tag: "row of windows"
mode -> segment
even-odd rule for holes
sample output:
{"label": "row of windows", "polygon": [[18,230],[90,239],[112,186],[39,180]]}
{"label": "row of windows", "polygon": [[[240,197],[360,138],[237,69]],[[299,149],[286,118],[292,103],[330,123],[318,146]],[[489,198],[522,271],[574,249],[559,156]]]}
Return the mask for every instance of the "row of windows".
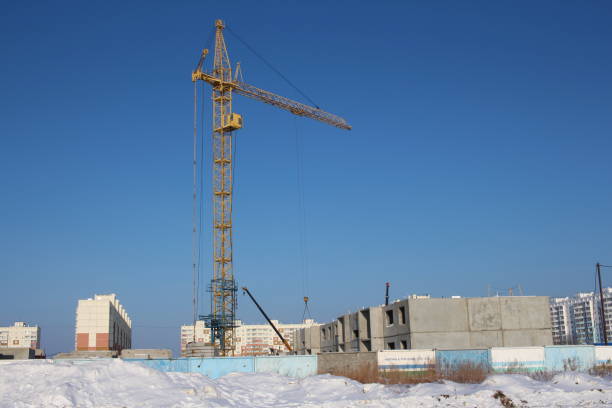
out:
{"label": "row of windows", "polygon": [[[395,350],[396,348],[396,343],[394,342],[388,342],[386,345],[385,349],[390,350]],[[399,345],[399,349],[406,349],[408,348],[407,341],[408,340],[400,340]]]}
{"label": "row of windows", "polygon": [[[390,309],[385,312],[386,318],[386,326],[390,326],[394,324],[394,309]],[[406,315],[405,308],[404,306],[400,306],[398,312],[399,316],[399,324],[402,325],[406,324]]]}

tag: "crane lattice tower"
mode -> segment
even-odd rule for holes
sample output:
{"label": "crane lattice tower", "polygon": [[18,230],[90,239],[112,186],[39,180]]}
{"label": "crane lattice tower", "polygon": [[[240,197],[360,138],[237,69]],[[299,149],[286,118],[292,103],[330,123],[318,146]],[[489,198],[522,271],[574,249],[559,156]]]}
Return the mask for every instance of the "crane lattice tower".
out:
{"label": "crane lattice tower", "polygon": [[237,286],[235,280],[233,267],[232,226],[233,164],[232,133],[242,127],[242,117],[232,111],[232,96],[234,92],[286,110],[296,115],[308,117],[349,131],[352,127],[342,118],[322,110],[272,93],[232,78],[232,69],[223,34],[224,26],[222,20],[216,20],[215,48],[212,73],[202,71],[204,61],[208,53],[207,49],[203,50],[201,58],[192,76],[193,83],[199,80],[206,82],[212,86],[213,124],[212,143],[213,177],[213,275],[209,289],[212,295],[211,304],[211,314],[199,317],[211,330],[211,342],[217,344],[222,355],[233,355],[235,341],[234,336]]}

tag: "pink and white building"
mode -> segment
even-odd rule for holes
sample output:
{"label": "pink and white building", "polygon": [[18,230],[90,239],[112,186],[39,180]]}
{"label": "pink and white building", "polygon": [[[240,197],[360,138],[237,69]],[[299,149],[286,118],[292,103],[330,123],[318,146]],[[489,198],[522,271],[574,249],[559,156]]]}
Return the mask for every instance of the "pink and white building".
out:
{"label": "pink and white building", "polygon": [[112,350],[119,350],[131,348],[132,338],[132,323],[127,313],[117,298],[115,294],[109,294],[107,295],[96,295],[92,298],[78,301],[78,305],[76,313],[76,324],[75,351]]}

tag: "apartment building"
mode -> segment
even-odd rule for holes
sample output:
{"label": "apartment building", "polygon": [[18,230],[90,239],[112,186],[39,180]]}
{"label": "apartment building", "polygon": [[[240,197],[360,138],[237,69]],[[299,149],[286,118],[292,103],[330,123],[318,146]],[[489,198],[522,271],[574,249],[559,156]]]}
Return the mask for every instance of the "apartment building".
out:
{"label": "apartment building", "polygon": [[41,328],[37,326],[29,326],[24,322],[15,322],[12,326],[4,327],[0,327],[0,348],[21,348],[40,349]]}
{"label": "apartment building", "polygon": [[[269,324],[260,324],[252,325],[244,324],[240,321],[236,321],[237,326],[235,330],[235,356],[254,355],[264,355],[285,353],[287,351],[285,346]],[[197,321],[195,325],[181,325],[181,353],[183,356],[186,352],[187,344],[195,340],[197,343],[209,343],[211,339],[210,336],[210,329],[206,328],[203,321]],[[291,346],[296,342],[296,334],[299,329],[318,325],[311,319],[307,319],[303,322],[290,324],[281,323],[276,320],[271,321]]]}
{"label": "apartment building", "polygon": [[[584,292],[575,294],[573,297],[551,298],[549,306],[553,330],[553,338],[556,344],[586,344],[603,343],[604,339],[601,315],[601,309],[600,294],[592,292]],[[612,287],[603,288],[604,308],[604,312],[608,341],[612,343]]]}
{"label": "apartment building", "polygon": [[180,351],[182,356],[186,355],[187,348],[187,344],[192,342],[201,343],[210,343],[211,337],[210,329],[205,327],[204,321],[198,320],[195,325],[182,325],[180,331]]}
{"label": "apartment building", "polygon": [[132,322],[126,311],[117,298],[116,294],[109,294],[107,295],[96,295],[92,298],[79,300],[76,313],[76,324],[75,347],[75,351],[114,350],[121,350],[127,348],[131,348],[132,342]]}
{"label": "apartment building", "polygon": [[550,298],[550,309],[552,328],[553,342],[557,345],[572,344],[573,339],[572,332],[571,320],[569,302],[569,298],[565,297],[566,298]]}
{"label": "apartment building", "polygon": [[520,347],[553,345],[549,309],[549,298],[545,296],[520,296],[469,298],[454,296],[450,298],[435,298],[414,295],[387,305],[367,307],[353,313],[343,315],[331,322],[302,329],[297,334],[296,353],[301,354],[311,354],[331,352],[346,352],[440,348],[461,349],[499,347]]}

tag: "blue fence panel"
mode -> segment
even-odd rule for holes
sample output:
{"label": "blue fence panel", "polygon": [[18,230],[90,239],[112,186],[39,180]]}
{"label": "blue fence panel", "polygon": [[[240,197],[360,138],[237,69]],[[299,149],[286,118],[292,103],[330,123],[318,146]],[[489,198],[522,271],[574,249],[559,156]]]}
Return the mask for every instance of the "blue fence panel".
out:
{"label": "blue fence panel", "polygon": [[286,376],[298,378],[302,378],[308,376],[317,374],[317,355],[296,355],[294,356],[263,356],[255,357],[255,372],[260,373],[275,373]]}
{"label": "blue fence panel", "polygon": [[437,366],[443,369],[454,369],[461,365],[466,363],[482,367],[486,369],[490,369],[490,353],[488,349],[474,349],[470,350],[435,350]]}
{"label": "blue fence panel", "polygon": [[595,346],[585,345],[583,346],[545,346],[545,359],[546,369],[550,371],[587,370],[595,365]]}
{"label": "blue fence panel", "polygon": [[141,363],[148,367],[164,372],[189,372],[189,362],[187,358],[181,359],[125,359],[125,361],[132,362],[136,362]]}
{"label": "blue fence panel", "polygon": [[215,379],[234,372],[246,372],[250,373],[254,372],[254,357],[223,357],[221,358],[190,358],[189,361],[190,370],[189,371],[203,374],[212,379]]}

